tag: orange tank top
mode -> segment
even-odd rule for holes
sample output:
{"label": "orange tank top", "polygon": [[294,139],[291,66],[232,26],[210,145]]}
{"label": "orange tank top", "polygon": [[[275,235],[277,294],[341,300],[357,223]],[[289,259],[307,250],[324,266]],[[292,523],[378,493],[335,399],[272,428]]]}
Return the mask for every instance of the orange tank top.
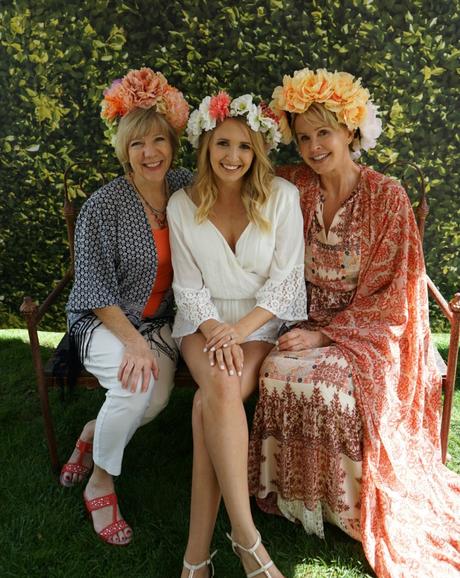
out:
{"label": "orange tank top", "polygon": [[157,264],[157,272],[155,282],[152,291],[143,311],[143,318],[152,317],[158,308],[166,292],[171,286],[173,278],[173,272],[171,260],[171,253],[169,239],[169,227],[159,229],[152,229],[154,240],[156,246],[158,263]]}

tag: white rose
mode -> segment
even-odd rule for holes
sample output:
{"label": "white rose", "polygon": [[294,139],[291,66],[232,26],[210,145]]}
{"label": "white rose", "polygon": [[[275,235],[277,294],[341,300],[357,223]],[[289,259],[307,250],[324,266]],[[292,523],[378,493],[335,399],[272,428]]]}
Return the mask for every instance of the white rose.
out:
{"label": "white rose", "polygon": [[245,94],[233,100],[230,105],[231,116],[239,116],[247,113],[251,109],[252,103],[252,96],[249,94]]}
{"label": "white rose", "polygon": [[201,114],[199,110],[194,110],[190,116],[187,124],[186,131],[189,142],[197,149],[199,137],[201,133],[202,129],[201,124]]}
{"label": "white rose", "polygon": [[200,125],[201,131],[210,131],[216,127],[216,120],[211,118],[209,113],[209,109],[211,98],[210,96],[206,96],[200,104],[199,108],[200,118]]}
{"label": "white rose", "polygon": [[365,118],[359,127],[361,136],[361,149],[368,150],[376,146],[376,142],[382,131],[382,120],[377,116],[378,112],[378,107],[369,102],[366,105],[367,113]]}
{"label": "white rose", "polygon": [[248,112],[247,117],[247,122],[251,129],[255,131],[255,132],[259,131],[261,122],[259,109],[256,105],[252,104]]}
{"label": "white rose", "polygon": [[199,112],[203,114],[204,115],[208,115],[209,113],[209,107],[211,99],[211,97],[210,96],[206,96],[202,101],[199,106]]}

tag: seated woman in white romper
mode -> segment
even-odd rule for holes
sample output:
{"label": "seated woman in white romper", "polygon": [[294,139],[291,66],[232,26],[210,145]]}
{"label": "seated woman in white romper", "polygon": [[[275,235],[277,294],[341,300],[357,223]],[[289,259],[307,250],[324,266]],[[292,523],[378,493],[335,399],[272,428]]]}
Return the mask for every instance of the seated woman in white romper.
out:
{"label": "seated woman in white romper", "polygon": [[212,98],[206,97],[190,118],[187,130],[191,143],[198,147],[197,175],[191,187],[177,191],[171,198],[168,209],[174,277],[173,286],[178,311],[173,328],[173,337],[178,339],[182,354],[199,388],[194,400],[193,417],[194,453],[190,527],[182,578],[213,576],[210,546],[221,495],[230,518],[232,547],[240,557],[247,575],[277,578],[283,576],[267,555],[253,522],[249,502],[247,474],[248,429],[243,402],[255,389],[260,365],[272,347],[282,323],[303,319],[306,313],[303,268],[302,220],[297,187],[274,175],[267,154],[268,148],[278,143],[280,134],[276,117],[264,107],[253,104],[251,95],[245,95],[232,101],[226,93],[220,93]]}

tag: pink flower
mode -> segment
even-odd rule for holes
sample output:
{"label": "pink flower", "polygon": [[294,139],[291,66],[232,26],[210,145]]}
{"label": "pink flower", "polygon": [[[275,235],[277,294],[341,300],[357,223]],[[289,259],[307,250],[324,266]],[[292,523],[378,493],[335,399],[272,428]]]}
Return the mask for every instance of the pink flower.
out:
{"label": "pink flower", "polygon": [[161,100],[157,104],[157,111],[161,113],[165,114],[167,120],[177,131],[181,131],[186,126],[189,115],[189,107],[182,94],[179,90],[173,87],[169,86],[166,90]]}
{"label": "pink flower", "polygon": [[142,108],[146,109],[152,107],[163,93],[167,85],[166,78],[160,73],[155,73],[149,68],[142,68],[139,70],[132,70],[122,79],[122,86],[123,94],[127,101],[131,102],[134,107]]}
{"label": "pink flower", "polygon": [[113,81],[111,86],[104,91],[104,104],[102,112],[102,116],[112,122],[117,116],[123,116],[129,108],[127,105],[126,101],[123,97],[121,88],[122,82],[120,78]]}
{"label": "pink flower", "polygon": [[209,108],[209,114],[211,118],[217,121],[222,121],[230,115],[230,107],[231,99],[229,95],[225,92],[221,91],[216,96],[212,96],[210,101]]}
{"label": "pink flower", "polygon": [[107,122],[110,127],[116,119],[124,116],[136,108],[147,109],[154,107],[159,113],[163,114],[174,129],[179,132],[184,128],[187,122],[189,111],[188,105],[180,91],[168,84],[166,79],[160,72],[155,72],[149,68],[145,67],[138,70],[132,70],[121,79],[115,80],[109,88],[104,91],[104,98],[101,104],[102,108],[101,115]]}
{"label": "pink flower", "polygon": [[260,103],[260,107],[264,116],[270,118],[275,121],[279,126],[280,123],[280,118],[272,109],[266,102],[262,101]]}
{"label": "pink flower", "polygon": [[110,93],[116,90],[117,90],[117,86],[119,88],[122,82],[122,79],[115,79],[112,83],[110,87],[106,88],[103,93],[104,95],[105,96]]}

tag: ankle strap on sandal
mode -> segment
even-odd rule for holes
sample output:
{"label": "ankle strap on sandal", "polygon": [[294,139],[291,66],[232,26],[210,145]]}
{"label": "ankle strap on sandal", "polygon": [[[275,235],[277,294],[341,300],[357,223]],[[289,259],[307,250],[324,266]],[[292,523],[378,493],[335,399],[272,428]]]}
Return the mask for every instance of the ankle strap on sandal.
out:
{"label": "ankle strap on sandal", "polygon": [[229,533],[226,533],[227,538],[231,541],[231,545],[234,552],[234,553],[238,555],[236,548],[251,554],[252,555],[254,555],[256,549],[260,546],[261,542],[261,536],[259,532],[257,530],[257,537],[256,541],[252,547],[248,548],[243,547],[241,544],[237,543]]}
{"label": "ankle strap on sandal", "polygon": [[85,441],[80,438],[79,438],[76,443],[76,447],[79,451],[81,454],[86,453],[92,453],[93,447],[93,443],[88,441]]}
{"label": "ankle strap on sandal", "polygon": [[208,559],[198,564],[191,564],[187,562],[185,558],[183,560],[183,564],[186,569],[189,570],[189,574],[188,578],[193,578],[195,571],[199,570],[204,567],[209,565],[211,568],[211,578],[215,577],[214,576],[214,568],[213,564],[212,559],[216,554],[218,550],[215,550]]}
{"label": "ankle strap on sandal", "polygon": [[255,544],[249,548],[246,548],[240,544],[235,541],[232,536],[228,533],[226,534],[227,538],[231,541],[232,548],[234,553],[239,557],[241,557],[237,550],[237,548],[241,550],[250,554],[256,561],[260,567],[254,571],[246,574],[247,578],[252,578],[263,573],[266,577],[270,577],[272,575],[267,571],[275,564],[271,559],[266,563],[264,565],[260,558],[256,552],[257,548],[260,546],[262,541],[260,533],[257,530],[257,538]]}

